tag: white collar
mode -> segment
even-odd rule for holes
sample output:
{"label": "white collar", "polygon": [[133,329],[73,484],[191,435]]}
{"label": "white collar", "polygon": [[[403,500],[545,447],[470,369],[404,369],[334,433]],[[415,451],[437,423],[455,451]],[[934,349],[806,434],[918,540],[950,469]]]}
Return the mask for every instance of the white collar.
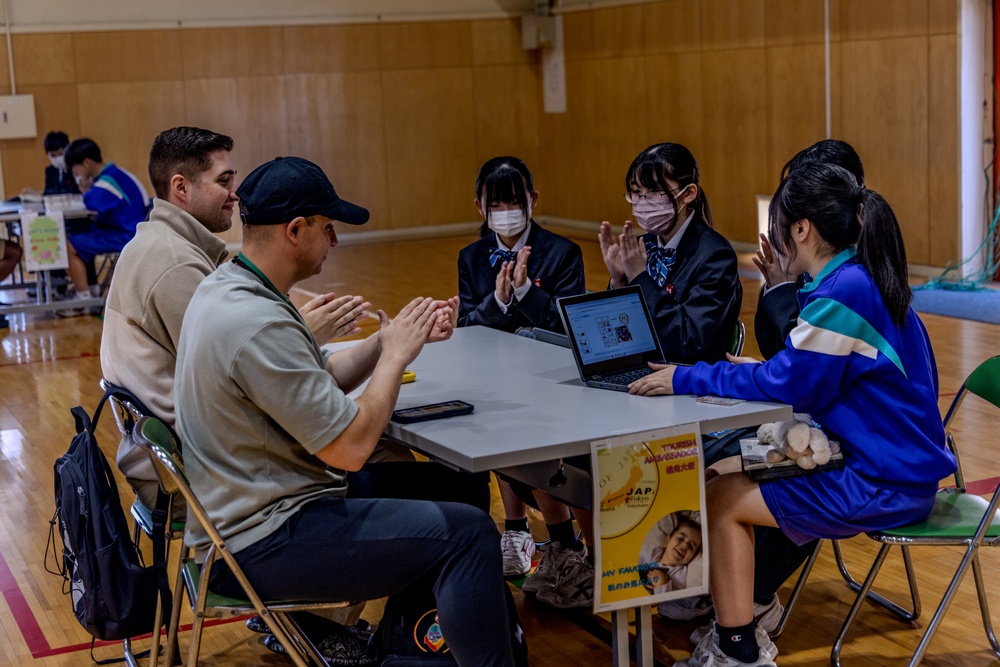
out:
{"label": "white collar", "polygon": [[664,244],[659,236],[657,236],[657,243],[658,247],[676,250],[682,238],[694,216],[695,212],[692,211],[675,235],[668,242]]}
{"label": "white collar", "polygon": [[504,250],[508,250],[515,253],[517,252],[526,245],[528,237],[531,230],[532,222],[529,218],[526,228],[516,243],[515,243],[513,248],[507,248],[500,239],[499,235],[494,232],[495,241],[498,248]]}

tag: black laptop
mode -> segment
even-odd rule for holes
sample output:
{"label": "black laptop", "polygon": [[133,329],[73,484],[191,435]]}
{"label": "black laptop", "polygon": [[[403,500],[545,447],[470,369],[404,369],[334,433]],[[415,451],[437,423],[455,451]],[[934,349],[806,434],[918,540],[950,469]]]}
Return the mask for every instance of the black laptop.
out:
{"label": "black laptop", "polygon": [[638,285],[624,288],[560,298],[557,303],[582,380],[590,387],[626,391],[630,383],[653,372],[648,365],[649,361],[661,363],[664,357],[646,304]]}

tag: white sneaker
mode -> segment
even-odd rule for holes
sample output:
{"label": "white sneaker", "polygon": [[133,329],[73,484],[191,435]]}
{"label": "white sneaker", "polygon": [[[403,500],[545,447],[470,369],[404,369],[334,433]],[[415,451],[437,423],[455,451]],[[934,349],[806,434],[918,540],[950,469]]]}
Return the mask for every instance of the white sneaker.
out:
{"label": "white sneaker", "polygon": [[75,317],[87,314],[87,308],[75,306],[73,302],[90,301],[93,299],[87,292],[77,294],[71,298],[68,298],[63,302],[66,307],[56,311],[57,317]]}
{"label": "white sneaker", "polygon": [[755,636],[760,652],[758,661],[754,663],[742,663],[724,654],[719,646],[719,638],[716,628],[716,624],[713,620],[709,625],[709,630],[697,644],[688,660],[675,663],[675,667],[735,667],[743,665],[754,665],[760,667],[770,667],[774,665],[774,661],[778,654],[778,650],[767,634],[759,625],[755,625]]}
{"label": "white sneaker", "polygon": [[565,561],[558,580],[553,586],[547,586],[537,592],[537,599],[554,607],[562,609],[570,609],[588,607],[593,606],[594,592],[594,566],[586,559],[586,550],[578,552],[573,552]]}
{"label": "white sneaker", "polygon": [[538,566],[535,571],[525,582],[522,586],[523,592],[536,594],[545,589],[557,585],[567,559],[575,553],[570,549],[563,549],[558,542],[550,542],[548,546],[544,551]]}
{"label": "white sneaker", "polygon": [[659,616],[669,619],[685,621],[694,620],[712,614],[714,608],[710,594],[672,600],[659,604],[657,609]]}
{"label": "white sneaker", "polygon": [[[777,629],[784,611],[784,609],[775,593],[770,602],[765,605],[754,603],[754,619],[757,623],[757,627],[763,630],[769,636]],[[694,630],[690,636],[691,642],[697,646],[705,636],[712,631],[715,622],[711,622]]]}
{"label": "white sneaker", "polygon": [[531,570],[532,558],[537,548],[530,532],[516,531],[505,531],[501,537],[501,548],[503,560],[503,576],[508,577],[517,577],[525,575]]}

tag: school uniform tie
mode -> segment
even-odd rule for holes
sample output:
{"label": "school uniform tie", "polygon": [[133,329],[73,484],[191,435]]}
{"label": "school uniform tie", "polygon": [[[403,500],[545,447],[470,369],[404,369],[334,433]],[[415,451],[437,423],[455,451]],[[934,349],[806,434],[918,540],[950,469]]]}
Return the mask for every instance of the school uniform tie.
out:
{"label": "school uniform tie", "polygon": [[654,280],[658,286],[662,288],[666,283],[670,270],[676,259],[675,248],[660,248],[655,241],[646,241],[645,244],[647,255],[647,271]]}
{"label": "school uniform tie", "polygon": [[497,264],[504,261],[513,262],[516,260],[517,253],[513,251],[497,248],[492,250],[489,259],[491,267],[496,267]]}

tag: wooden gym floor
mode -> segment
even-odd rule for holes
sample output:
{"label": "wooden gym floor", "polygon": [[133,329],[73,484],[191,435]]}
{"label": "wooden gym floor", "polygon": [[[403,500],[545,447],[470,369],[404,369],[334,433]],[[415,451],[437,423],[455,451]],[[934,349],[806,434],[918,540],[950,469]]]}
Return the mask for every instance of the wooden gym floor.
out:
{"label": "wooden gym floor", "polygon": [[[53,505],[52,464],[67,448],[74,430],[69,408],[79,404],[92,411],[99,397],[101,320],[94,317],[60,319],[44,315],[12,316],[10,331],[0,330],[0,604],[0,665],[35,665],[49,667],[89,664],[89,638],[73,617],[59,578],[45,572],[43,557]],[[359,294],[392,315],[415,295],[446,297],[457,292],[457,251],[474,238],[464,237],[375,245],[343,245],[331,251],[322,274],[304,283],[292,298],[304,301],[309,291]],[[903,665],[908,661],[958,561],[959,551],[914,549],[914,557],[925,611],[917,623],[907,626],[881,610],[865,605],[848,640],[843,657],[848,665]],[[843,583],[826,546],[778,645],[780,665],[818,666],[829,664],[829,650],[854,596]],[[585,612],[563,613],[516,594],[534,665],[610,665],[611,651],[605,640],[607,620]],[[934,343],[940,374],[940,410],[945,410],[965,376],[981,361],[998,352],[1000,326],[927,315],[923,317]],[[962,586],[923,663],[927,665],[970,666],[994,663],[983,633],[971,575]],[[285,665],[291,662],[264,649],[260,636],[247,631],[239,621],[206,628],[201,653],[203,665]],[[968,481],[1000,476],[991,424],[997,415],[971,398],[956,429]],[[657,659],[666,665],[687,656],[692,648],[687,636],[696,625],[689,623],[668,624],[653,618]],[[742,259],[745,293],[742,318],[748,324],[747,355],[759,356],[751,327],[760,282],[747,256]],[[589,289],[603,289],[607,281],[595,237],[574,235],[584,250]],[[863,536],[843,543],[847,561],[862,576],[876,553],[875,545]],[[902,599],[907,589],[898,555],[892,555],[877,582],[883,591]],[[982,560],[991,593],[1000,593],[1000,555],[985,551]],[[119,438],[111,415],[101,421],[98,438],[111,461]],[[122,655],[119,645],[99,645],[94,654],[99,659]],[[382,605],[372,603],[364,615],[376,621]],[[503,521],[498,496],[494,494],[494,518]],[[544,540],[544,526],[534,517],[536,537]],[[131,498],[130,489],[121,481],[122,498]],[[190,613],[185,613],[181,623],[190,623]],[[791,584],[780,592],[786,600]]]}

